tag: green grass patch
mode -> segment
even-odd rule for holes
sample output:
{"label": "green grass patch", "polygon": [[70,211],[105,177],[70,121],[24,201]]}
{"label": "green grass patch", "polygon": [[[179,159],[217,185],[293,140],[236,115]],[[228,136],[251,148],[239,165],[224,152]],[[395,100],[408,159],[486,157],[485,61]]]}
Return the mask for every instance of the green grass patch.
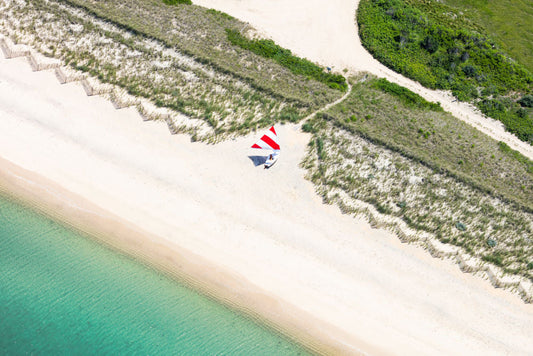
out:
{"label": "green grass patch", "polygon": [[483,28],[493,38],[498,41],[499,46],[514,59],[523,65],[531,72],[533,72],[533,2],[529,1],[511,0],[488,1],[486,0],[444,0],[444,3],[453,7],[461,11],[464,16],[470,18]]}
{"label": "green grass patch", "polygon": [[168,5],[175,5],[182,4],[191,5],[192,3],[192,1],[190,0],[163,0],[164,3]]}
{"label": "green grass patch", "polygon": [[242,35],[239,31],[231,29],[226,29],[228,40],[233,44],[250,51],[265,58],[272,59],[281,65],[287,68],[293,73],[298,75],[302,75],[326,84],[331,88],[343,91],[347,91],[347,84],[345,79],[342,75],[325,72],[325,69],[308,60],[294,56],[290,50],[280,47],[273,40],[259,39],[249,39]]}
{"label": "green grass patch", "polygon": [[430,110],[437,111],[443,111],[440,103],[436,103],[430,102],[426,100],[419,95],[413,92],[406,88],[395,83],[390,82],[384,78],[380,78],[374,82],[376,88],[393,95],[400,99],[403,103],[409,106],[413,106],[417,108]]}

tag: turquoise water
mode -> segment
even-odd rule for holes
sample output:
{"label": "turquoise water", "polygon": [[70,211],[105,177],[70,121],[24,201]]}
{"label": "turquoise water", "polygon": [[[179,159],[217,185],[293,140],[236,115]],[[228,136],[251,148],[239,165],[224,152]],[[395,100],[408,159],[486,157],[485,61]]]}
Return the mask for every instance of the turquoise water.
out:
{"label": "turquoise water", "polygon": [[173,280],[69,230],[60,225],[21,206],[0,197],[0,354],[82,354],[202,355],[292,355],[305,353],[301,348],[234,312],[182,286]]}

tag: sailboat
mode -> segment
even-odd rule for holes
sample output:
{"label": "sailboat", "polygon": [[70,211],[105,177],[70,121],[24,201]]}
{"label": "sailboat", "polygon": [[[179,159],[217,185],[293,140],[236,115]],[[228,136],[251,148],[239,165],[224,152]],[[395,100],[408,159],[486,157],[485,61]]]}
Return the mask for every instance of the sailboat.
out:
{"label": "sailboat", "polygon": [[271,126],[267,132],[255,143],[250,147],[252,148],[266,150],[271,151],[267,158],[264,164],[264,168],[269,168],[276,162],[279,157],[280,149],[278,137],[276,132],[274,126]]}

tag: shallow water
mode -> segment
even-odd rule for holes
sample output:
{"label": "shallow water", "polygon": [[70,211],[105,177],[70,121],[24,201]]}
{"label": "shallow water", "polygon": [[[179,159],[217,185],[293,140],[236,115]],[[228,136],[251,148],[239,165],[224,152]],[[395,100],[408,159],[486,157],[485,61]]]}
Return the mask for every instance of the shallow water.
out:
{"label": "shallow water", "polygon": [[169,278],[127,257],[110,250],[26,208],[0,197],[0,354],[87,354],[258,355],[286,355],[305,354],[304,350],[248,319],[200,295]]}

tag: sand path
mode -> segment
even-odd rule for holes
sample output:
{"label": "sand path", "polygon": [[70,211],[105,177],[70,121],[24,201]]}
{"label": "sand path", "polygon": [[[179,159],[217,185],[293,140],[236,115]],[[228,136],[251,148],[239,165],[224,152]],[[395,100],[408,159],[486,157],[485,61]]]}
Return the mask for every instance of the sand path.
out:
{"label": "sand path", "polygon": [[392,71],[373,58],[361,45],[355,20],[355,15],[359,0],[268,0],[193,0],[195,4],[222,11],[251,24],[262,35],[273,40],[281,46],[289,49],[297,55],[330,67],[340,72],[344,69],[351,71],[367,71],[406,87],[431,101],[440,102],[443,108],[458,118],[468,123],[499,141],[503,141],[529,158],[533,159],[533,147],[505,131],[501,123],[486,117],[469,104],[457,102],[449,93],[427,89],[419,84]]}
{"label": "sand path", "polygon": [[[279,162],[270,170],[254,167],[247,155],[249,146],[256,140],[256,134],[215,145],[191,143],[187,136],[171,136],[164,122],[143,122],[133,108],[118,110],[101,97],[87,97],[79,83],[60,85],[52,72],[32,72],[25,59],[10,59],[0,59],[0,156],[33,174],[29,176],[1,163],[0,186],[8,180],[37,194],[39,190],[56,197],[63,214],[102,215],[93,205],[120,218],[136,230],[150,232],[153,238],[183,248],[213,264],[204,272],[217,278],[222,270],[228,272],[216,281],[216,287],[226,289],[250,305],[263,304],[265,312],[275,310],[274,320],[290,317],[295,306],[315,319],[300,318],[292,325],[324,334],[336,328],[343,331],[330,334],[330,340],[354,352],[417,354],[526,354],[533,349],[533,308],[508,292],[493,288],[489,282],[461,272],[453,262],[435,259],[418,247],[401,244],[395,236],[385,231],[372,229],[366,222],[341,214],[336,207],[324,205],[298,165],[304,155],[309,136],[301,133],[297,126],[278,126],[283,151]],[[175,261],[177,268],[188,263],[186,257]],[[160,247],[162,257],[169,247]],[[73,193],[85,200],[70,198]]]}

